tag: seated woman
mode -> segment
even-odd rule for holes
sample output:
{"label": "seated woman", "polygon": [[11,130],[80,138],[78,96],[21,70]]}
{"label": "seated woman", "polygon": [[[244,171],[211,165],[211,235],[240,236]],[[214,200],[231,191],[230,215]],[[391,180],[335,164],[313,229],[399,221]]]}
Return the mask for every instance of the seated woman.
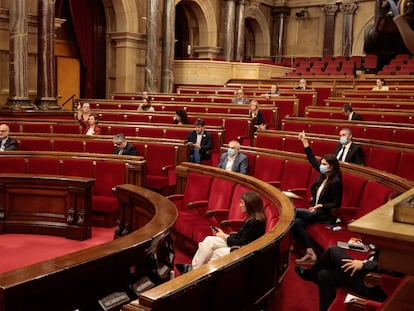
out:
{"label": "seated woman", "polygon": [[78,120],[82,119],[83,121],[88,122],[89,118],[89,117],[91,114],[90,104],[86,102],[82,104],[80,103],[78,103],[77,109],[77,118]]}
{"label": "seated woman", "polygon": [[173,124],[177,124],[181,125],[186,124],[190,124],[189,120],[188,119],[186,111],[182,109],[178,109],[177,111],[176,109],[176,113]]}
{"label": "seated woman", "polygon": [[293,237],[299,240],[306,249],[306,253],[302,258],[295,260],[296,264],[304,265],[307,264],[315,264],[317,257],[312,247],[306,231],[306,225],[314,223],[323,223],[332,224],[336,222],[336,217],[333,213],[333,209],[339,208],[342,200],[342,175],[340,169],[338,160],[334,154],[328,154],[323,156],[320,161],[317,161],[310,147],[304,132],[300,132],[299,138],[302,142],[309,162],[319,173],[311,186],[310,191],[312,196],[311,201],[311,205],[308,209],[302,208],[297,208],[295,220],[292,229]]}
{"label": "seated woman", "polygon": [[237,233],[227,234],[220,229],[215,227],[212,228],[214,235],[206,237],[199,245],[198,249],[192,260],[192,264],[175,264],[180,273],[184,273],[196,268],[210,261],[218,258],[230,253],[232,247],[245,245],[255,240],[264,234],[265,230],[265,216],[263,202],[260,196],[255,192],[246,192],[241,195],[240,206],[242,212],[246,214],[246,217],[242,225]]}
{"label": "seated woman", "polygon": [[154,112],[155,110],[153,106],[151,104],[150,100],[147,98],[143,98],[141,103],[140,104],[137,110],[138,111],[143,111]]}
{"label": "seated woman", "polygon": [[255,133],[257,130],[258,129],[266,129],[266,125],[263,121],[263,116],[259,109],[257,100],[252,100],[250,103],[250,105],[248,115],[252,119]]}
{"label": "seated woman", "polygon": [[89,117],[87,122],[82,119],[79,119],[79,122],[83,128],[83,134],[92,136],[93,135],[100,135],[102,131],[101,132],[101,128],[97,126],[98,122],[98,117],[92,114]]}
{"label": "seated woman", "polygon": [[389,87],[385,85],[387,84],[386,83],[384,79],[382,78],[380,78],[376,80],[376,85],[377,86],[373,87],[372,91],[389,91]]}

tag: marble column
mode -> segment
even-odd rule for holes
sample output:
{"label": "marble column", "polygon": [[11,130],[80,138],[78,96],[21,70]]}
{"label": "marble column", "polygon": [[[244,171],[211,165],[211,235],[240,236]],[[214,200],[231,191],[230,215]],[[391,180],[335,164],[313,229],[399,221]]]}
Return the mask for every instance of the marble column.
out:
{"label": "marble column", "polygon": [[344,17],[343,18],[343,27],[342,50],[342,55],[347,57],[351,56],[352,52],[353,38],[353,20],[354,14],[358,7],[357,3],[355,2],[350,2],[348,3],[343,3],[340,5],[340,9],[343,13]]}
{"label": "marble column", "polygon": [[145,79],[145,90],[151,93],[157,93],[161,91],[161,51],[162,47],[161,45],[162,17],[163,0],[147,0],[147,18],[146,41],[147,39],[146,54]]}
{"label": "marble column", "polygon": [[163,41],[162,64],[162,93],[173,93],[174,80],[173,67],[174,62],[175,42],[175,0],[164,0],[164,22]]}
{"label": "marble column", "polygon": [[246,2],[245,0],[239,0],[237,4],[236,23],[236,36],[235,55],[235,59],[240,61],[244,61],[244,60],[245,52],[244,54],[245,46],[245,15],[244,13]]}
{"label": "marble column", "polygon": [[10,1],[9,16],[10,23],[9,56],[9,96],[6,104],[3,108],[10,109],[20,109],[25,110],[36,109],[35,105],[31,103],[29,96],[28,63],[28,5],[27,0],[21,0],[17,1]]}
{"label": "marble column", "polygon": [[38,69],[37,92],[36,104],[40,110],[61,109],[61,106],[57,104],[56,93],[56,73],[55,64],[54,41],[54,22],[55,0],[38,0]]}
{"label": "marble column", "polygon": [[234,59],[234,53],[235,31],[235,0],[225,0],[224,3],[225,7],[224,28],[224,36],[223,51],[224,57],[226,61],[230,61]]}
{"label": "marble column", "polygon": [[334,52],[334,48],[335,28],[335,20],[336,12],[338,11],[338,7],[335,3],[331,5],[327,5],[323,6],[323,10],[325,17],[324,35],[323,52],[323,56],[333,56]]}
{"label": "marble column", "polygon": [[276,56],[276,61],[280,61],[284,54],[283,50],[284,46],[285,37],[285,33],[286,17],[290,15],[290,7],[274,7],[272,10],[273,19],[272,24],[272,36],[273,40],[271,40],[271,54]]}

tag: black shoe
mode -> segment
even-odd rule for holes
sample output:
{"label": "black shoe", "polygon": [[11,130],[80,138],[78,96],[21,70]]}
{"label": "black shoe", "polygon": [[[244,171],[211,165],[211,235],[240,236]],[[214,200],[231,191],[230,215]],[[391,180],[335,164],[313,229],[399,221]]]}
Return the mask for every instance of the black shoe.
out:
{"label": "black shoe", "polygon": [[302,279],[306,281],[316,282],[316,278],[312,270],[313,269],[307,269],[303,267],[299,266],[295,266],[295,271],[301,279]]}
{"label": "black shoe", "polygon": [[192,270],[192,265],[190,264],[181,264],[179,263],[175,265],[177,269],[180,273],[181,274],[187,273],[188,272]]}

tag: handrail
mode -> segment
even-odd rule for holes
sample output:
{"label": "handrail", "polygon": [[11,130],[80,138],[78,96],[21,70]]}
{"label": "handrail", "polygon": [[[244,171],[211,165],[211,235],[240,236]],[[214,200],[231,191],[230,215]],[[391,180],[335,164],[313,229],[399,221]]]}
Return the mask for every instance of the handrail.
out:
{"label": "handrail", "polygon": [[76,94],[74,94],[66,100],[61,106],[64,107],[68,102],[72,100],[72,104],[74,101],[73,100],[76,96]]}

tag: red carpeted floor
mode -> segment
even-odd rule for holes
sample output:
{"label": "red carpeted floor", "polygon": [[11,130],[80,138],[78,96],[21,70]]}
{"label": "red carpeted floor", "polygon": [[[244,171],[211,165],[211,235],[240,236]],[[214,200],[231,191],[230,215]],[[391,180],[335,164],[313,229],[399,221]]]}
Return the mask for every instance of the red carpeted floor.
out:
{"label": "red carpeted floor", "polygon": [[[109,241],[113,239],[114,228],[106,228],[94,227],[92,231],[92,238],[85,241],[76,241],[58,237],[37,235],[21,234],[4,234],[0,235],[0,273],[8,271],[38,262],[73,252]],[[316,286],[312,283],[301,280],[296,274],[294,270],[294,260],[297,256],[292,253],[290,265],[281,287],[266,311],[318,311],[318,291]],[[191,258],[176,249],[175,263],[191,263]]]}
{"label": "red carpeted floor", "polygon": [[80,241],[72,240],[61,237],[39,235],[21,234],[0,234],[0,272],[1,273],[32,264],[59,256],[104,243],[113,239],[114,232],[114,228],[110,228],[92,227],[92,237],[84,241]]}

